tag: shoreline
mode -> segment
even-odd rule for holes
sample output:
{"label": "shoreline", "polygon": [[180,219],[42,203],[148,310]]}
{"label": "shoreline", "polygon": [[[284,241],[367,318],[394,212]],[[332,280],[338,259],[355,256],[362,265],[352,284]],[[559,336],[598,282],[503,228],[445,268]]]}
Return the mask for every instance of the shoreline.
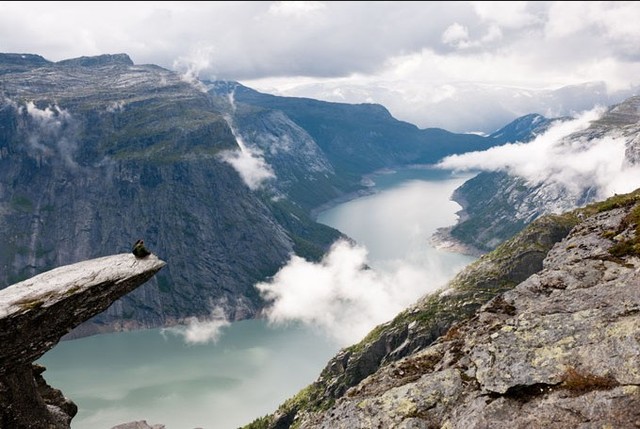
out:
{"label": "shoreline", "polygon": [[444,251],[458,253],[475,257],[479,257],[487,253],[470,244],[461,241],[450,234],[454,227],[470,218],[467,210],[468,204],[465,198],[460,195],[457,188],[451,195],[450,200],[460,205],[461,209],[456,214],[458,218],[454,224],[449,226],[438,228],[431,236],[429,240],[430,244],[436,249]]}
{"label": "shoreline", "polygon": [[324,203],[310,210],[309,213],[311,219],[316,222],[319,214],[335,207],[338,205],[363,197],[376,194],[381,191],[375,189],[375,182],[372,177],[381,174],[390,174],[395,172],[395,169],[386,167],[361,176],[360,181],[360,189],[347,193],[343,194]]}
{"label": "shoreline", "polygon": [[436,249],[453,253],[457,253],[469,256],[479,257],[487,253],[471,245],[465,243],[453,237],[449,232],[456,226],[455,225],[450,226],[438,228],[429,239],[430,244]]}
{"label": "shoreline", "polygon": [[387,174],[391,174],[396,173],[397,169],[402,169],[406,168],[413,169],[424,169],[435,168],[433,164],[410,164],[408,165],[398,165],[391,167],[384,167],[367,174],[362,175],[360,179],[360,185],[362,188],[339,196],[309,210],[309,215],[312,220],[316,222],[320,213],[335,207],[336,206],[353,200],[359,198],[375,194],[381,191],[375,188],[376,184],[372,177]]}
{"label": "shoreline", "polygon": [[318,222],[318,218],[319,214],[323,212],[333,208],[340,204],[348,202],[356,199],[362,197],[373,195],[379,192],[372,187],[369,187],[358,190],[344,194],[314,208],[309,211],[309,216],[314,222]]}
{"label": "shoreline", "polygon": [[[468,215],[465,209],[467,205],[465,200],[454,191],[449,199],[459,204],[461,208],[456,214],[458,218],[453,225],[438,228],[428,239],[429,244],[438,250],[453,253],[457,253],[468,256],[479,257],[488,252],[479,249],[474,246],[463,242],[452,236],[450,232],[456,225],[468,218]],[[373,177],[384,174],[392,174],[396,172],[396,169],[405,168],[426,169],[433,168],[433,164],[412,164],[414,165],[389,167],[382,168],[362,176],[360,182],[362,188],[352,192],[346,193],[333,199],[310,210],[309,215],[313,221],[318,222],[318,216],[323,212],[331,209],[341,204],[363,197],[377,194],[382,191],[375,188],[376,184]]]}

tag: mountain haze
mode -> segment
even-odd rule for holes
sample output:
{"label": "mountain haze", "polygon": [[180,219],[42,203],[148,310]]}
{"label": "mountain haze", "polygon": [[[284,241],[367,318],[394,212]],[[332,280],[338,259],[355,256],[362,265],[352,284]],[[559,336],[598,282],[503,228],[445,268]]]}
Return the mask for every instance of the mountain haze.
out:
{"label": "mountain haze", "polygon": [[136,239],[143,238],[148,248],[167,261],[167,268],[147,284],[116,303],[90,323],[79,328],[75,334],[173,324],[194,316],[205,319],[219,306],[230,320],[256,316],[264,304],[253,284],[275,274],[294,253],[309,259],[318,259],[342,233],[313,221],[312,209],[367,189],[361,182],[362,175],[381,168],[411,163],[434,162],[445,155],[490,147],[497,141],[473,135],[457,135],[439,129],[423,130],[393,118],[383,106],[338,104],[305,99],[272,97],[231,82],[201,82],[154,65],[135,65],[126,54],[70,59],[55,63],[33,54],[0,54],[0,235],[6,244],[0,251],[0,284],[6,286],[51,268],[81,260],[129,250]]}
{"label": "mountain haze", "polygon": [[427,164],[436,162],[446,155],[486,149],[496,144],[495,140],[471,134],[457,134],[436,128],[420,129],[412,124],[394,119],[385,107],[375,104],[351,104],[326,102],[306,98],[282,97],[260,93],[237,83],[216,89],[217,94],[232,93],[236,101],[271,110],[281,111],[309,133],[339,173],[359,176],[380,168],[415,163]]}

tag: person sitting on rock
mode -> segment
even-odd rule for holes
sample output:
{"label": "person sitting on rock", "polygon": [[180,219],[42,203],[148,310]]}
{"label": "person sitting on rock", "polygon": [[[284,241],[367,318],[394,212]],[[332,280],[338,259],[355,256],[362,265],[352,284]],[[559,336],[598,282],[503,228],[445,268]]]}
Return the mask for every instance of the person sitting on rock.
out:
{"label": "person sitting on rock", "polygon": [[136,258],[143,258],[151,254],[152,253],[148,250],[147,250],[142,239],[138,239],[140,240],[137,240],[133,247],[132,252]]}

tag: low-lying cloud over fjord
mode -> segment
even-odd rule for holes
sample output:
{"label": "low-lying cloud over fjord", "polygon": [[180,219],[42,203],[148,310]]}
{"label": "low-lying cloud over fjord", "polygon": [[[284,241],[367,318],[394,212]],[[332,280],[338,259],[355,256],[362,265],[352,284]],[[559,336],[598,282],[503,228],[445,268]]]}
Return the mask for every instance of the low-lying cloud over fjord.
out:
{"label": "low-lying cloud over fjord", "polygon": [[223,333],[224,329],[228,327],[231,323],[228,319],[222,307],[217,306],[212,309],[209,317],[205,319],[199,319],[196,317],[191,317],[187,319],[186,324],[162,329],[161,334],[166,336],[167,333],[183,337],[186,344],[197,344],[216,343],[220,338]]}
{"label": "low-lying cloud over fjord", "polygon": [[[472,176],[445,173],[425,180],[422,174],[402,172],[395,183],[391,171],[372,178],[380,183],[380,193],[357,199],[321,214],[318,221],[347,233],[358,245],[346,240],[338,240],[320,262],[311,262],[294,255],[272,279],[255,285],[269,304],[265,312],[271,323],[278,324],[299,322],[312,327],[340,345],[345,346],[358,342],[375,327],[390,320],[425,295],[436,291],[475,258],[438,250],[429,244],[431,235],[438,229],[455,223],[460,206],[449,199],[452,192]],[[405,181],[408,176],[417,179]]]}
{"label": "low-lying cloud over fjord", "polygon": [[599,107],[578,115],[574,119],[556,124],[530,142],[524,143],[516,142],[482,151],[450,156],[443,159],[437,166],[447,169],[503,172],[525,179],[529,185],[534,186],[545,183],[562,185],[569,193],[576,195],[590,189],[596,199],[603,199],[615,194],[630,192],[640,186],[640,166],[629,164],[625,157],[627,138],[620,135],[612,134],[590,139],[585,136],[571,137],[572,134],[588,129],[591,122],[601,117],[605,109]]}
{"label": "low-lying cloud over fjord", "polygon": [[276,324],[297,321],[319,328],[328,336],[343,346],[358,342],[376,325],[388,321],[431,289],[431,292],[444,283],[444,275],[434,267],[427,267],[407,262],[400,262],[385,270],[369,269],[367,248],[339,239],[320,262],[314,263],[294,255],[286,266],[279,271],[271,281],[259,283],[255,286],[271,304],[267,311],[269,321]]}

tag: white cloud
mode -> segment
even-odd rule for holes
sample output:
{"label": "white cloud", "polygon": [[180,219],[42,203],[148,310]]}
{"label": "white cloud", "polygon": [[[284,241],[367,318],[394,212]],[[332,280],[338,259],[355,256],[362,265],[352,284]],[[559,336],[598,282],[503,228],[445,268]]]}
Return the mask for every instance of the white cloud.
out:
{"label": "white cloud", "polygon": [[230,323],[225,314],[223,308],[219,307],[215,307],[208,318],[204,319],[199,319],[195,317],[188,318],[186,325],[164,328],[160,332],[164,335],[167,333],[183,337],[186,343],[191,344],[195,344],[216,343],[222,335],[224,328],[228,327]]}
{"label": "white cloud", "polygon": [[594,190],[596,199],[605,198],[614,194],[632,191],[640,186],[640,166],[627,165],[625,161],[625,150],[627,143],[627,138],[616,135],[609,135],[598,138],[579,137],[565,138],[572,134],[586,129],[592,121],[599,118],[603,112],[602,107],[580,114],[573,120],[557,124],[529,143],[512,143],[482,151],[447,157],[438,164],[441,168],[465,170],[503,171],[512,175],[522,177],[532,186],[544,183],[561,185],[570,195],[579,195],[588,189]]}
{"label": "white cloud", "polygon": [[587,32],[596,32],[608,39],[620,42],[629,42],[640,37],[640,28],[633,23],[640,21],[640,9],[632,2],[554,2],[549,9],[549,16],[545,26],[546,36],[554,38],[558,38],[583,34]]}
{"label": "white cloud", "polygon": [[[237,130],[231,116],[225,114],[225,119],[231,130],[236,140],[239,149],[232,151],[225,151],[220,154],[221,159],[225,162],[229,163],[240,175],[246,185],[252,190],[256,190],[263,186],[267,181],[276,178],[274,170],[263,157],[263,153],[259,147],[245,145],[244,140]],[[228,99],[233,113],[236,109],[235,98],[235,90],[229,94]]]}
{"label": "white cloud", "polygon": [[[186,55],[178,57],[173,63],[173,69],[181,73],[181,79],[190,84],[200,91],[206,93],[208,89],[198,78],[201,73],[211,67],[211,60],[215,53],[215,48],[212,46],[199,45],[201,46],[192,47]],[[215,76],[211,76],[211,78],[215,78]]]}
{"label": "white cloud", "polygon": [[536,16],[535,11],[529,10],[532,2],[522,1],[511,1],[507,2],[501,1],[472,1],[471,4],[476,12],[482,20],[494,22],[503,27],[511,27],[518,28],[535,24],[541,21],[540,17]]}
{"label": "white cloud", "polygon": [[278,1],[272,3],[269,8],[269,13],[275,15],[279,16],[300,18],[307,17],[315,12],[325,9],[326,5],[322,2],[318,1]]}
{"label": "white cloud", "polygon": [[502,38],[502,30],[496,25],[489,26],[485,35],[476,40],[470,40],[468,28],[457,23],[454,23],[447,28],[443,34],[442,39],[443,43],[454,47],[460,49],[479,48],[486,44],[492,43],[498,41]]}
{"label": "white cloud", "polygon": [[468,41],[469,36],[468,29],[464,26],[456,22],[450,25],[445,31],[442,36],[443,43],[454,46],[459,46],[460,43],[464,43]]}
{"label": "white cloud", "polygon": [[482,37],[481,42],[482,43],[489,43],[497,41],[501,39],[503,35],[503,33],[499,26],[495,25],[491,25],[488,29],[486,34]]}
{"label": "white cloud", "polygon": [[260,283],[256,285],[264,297],[272,302],[267,311],[270,322],[281,323],[292,321],[300,321],[320,328],[344,347],[360,340],[375,326],[389,320],[426,293],[443,285],[437,270],[431,271],[431,267],[421,266],[403,262],[398,262],[388,269],[381,271],[368,268],[367,251],[364,247],[339,239],[320,263],[313,263],[294,255],[287,265],[278,272],[271,281]]}
{"label": "white cloud", "polygon": [[[69,167],[77,167],[74,157],[77,147],[75,136],[76,128],[72,116],[68,110],[61,108],[57,105],[50,105],[42,109],[36,106],[34,102],[30,101],[23,106],[17,107],[18,113],[22,114],[26,113],[33,122],[34,126],[30,128],[27,138],[30,154],[38,158],[54,159],[57,158],[62,159]],[[10,103],[15,109],[18,103]]]}
{"label": "white cloud", "polygon": [[[127,52],[137,64],[152,63],[184,72],[185,78],[199,77],[237,80],[260,89],[269,87],[282,94],[314,97],[320,95],[350,103],[375,102],[387,105],[398,118],[422,126],[455,126],[454,132],[482,129],[474,121],[474,113],[480,112],[492,124],[512,120],[522,111],[511,108],[509,97],[494,99],[491,88],[513,86],[526,90],[548,90],[595,81],[606,83],[604,99],[614,91],[636,89],[640,83],[640,5],[636,2],[159,2],[126,2],[114,7],[109,2],[43,2],[34,7],[32,2],[0,2],[0,51],[35,53],[54,61],[86,55]],[[490,88],[483,109],[464,101],[453,110],[434,116],[442,106],[429,100],[431,91],[442,85],[475,85],[480,90]],[[572,98],[545,100],[546,93],[531,91],[538,105],[550,104],[549,109],[560,112]],[[331,84],[332,91],[318,91],[318,85]],[[374,85],[388,92],[368,90]],[[304,80],[314,85],[293,85]]]}
{"label": "white cloud", "polygon": [[64,123],[64,122],[69,120],[71,116],[67,110],[63,109],[56,105],[48,106],[44,109],[38,108],[32,101],[28,101],[24,107],[25,111],[33,118],[37,120],[42,126],[60,128]]}
{"label": "white cloud", "polygon": [[244,150],[226,151],[221,154],[221,158],[232,166],[239,174],[246,185],[252,190],[259,189],[266,181],[276,177],[271,167],[264,159],[261,152],[258,152],[257,150],[245,148]]}

